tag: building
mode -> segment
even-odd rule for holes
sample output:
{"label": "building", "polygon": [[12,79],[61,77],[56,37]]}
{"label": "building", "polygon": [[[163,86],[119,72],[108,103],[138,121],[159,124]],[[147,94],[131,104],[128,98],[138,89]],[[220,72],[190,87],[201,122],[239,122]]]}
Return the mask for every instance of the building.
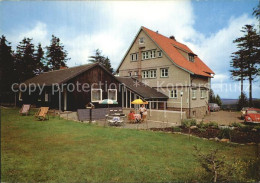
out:
{"label": "building", "polygon": [[[192,117],[203,117],[208,111],[208,102],[211,77],[213,77],[214,73],[194,52],[185,45],[175,40],[173,36],[169,38],[144,27],[141,27],[122,60],[116,71],[119,77],[134,77],[145,84],[168,96],[166,109],[171,110],[180,110],[182,107],[186,112],[187,116]],[[157,103],[161,103],[161,99],[157,99]]]}
{"label": "building", "polygon": [[168,97],[154,89],[132,78],[117,78],[101,65],[99,64],[88,64],[75,67],[67,68],[43,73],[39,75],[27,80],[16,87],[16,91],[17,105],[28,104],[36,105],[36,107],[47,106],[53,109],[58,109],[61,111],[75,111],[78,109],[84,109],[89,102],[92,102],[95,106],[95,108],[107,108],[107,105],[98,104],[100,100],[107,99],[117,100],[118,104],[112,107],[135,107],[129,103],[136,98],[140,98],[148,100],[162,100],[166,101]]}

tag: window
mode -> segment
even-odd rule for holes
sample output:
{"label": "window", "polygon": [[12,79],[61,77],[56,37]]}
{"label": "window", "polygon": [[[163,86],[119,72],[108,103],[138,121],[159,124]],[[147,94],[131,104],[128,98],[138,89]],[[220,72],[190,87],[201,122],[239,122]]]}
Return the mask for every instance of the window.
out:
{"label": "window", "polygon": [[149,78],[149,72],[147,71],[142,71],[142,78]]}
{"label": "window", "polygon": [[108,99],[117,101],[117,89],[108,89]]}
{"label": "window", "polygon": [[98,102],[102,100],[102,89],[92,89],[91,92],[91,101],[94,102]]}
{"label": "window", "polygon": [[149,59],[149,54],[148,53],[150,52],[145,52],[145,59]]}
{"label": "window", "polygon": [[162,51],[158,51],[158,57],[162,57]]}
{"label": "window", "polygon": [[142,60],[149,59],[149,52],[147,51],[143,52],[142,53]]}
{"label": "window", "polygon": [[171,90],[170,93],[170,98],[177,98],[177,90],[175,89],[173,90]]}
{"label": "window", "polygon": [[156,78],[156,70],[150,70],[150,78]]}
{"label": "window", "polygon": [[138,53],[134,53],[130,55],[131,59],[131,61],[137,61],[138,59]]}
{"label": "window", "polygon": [[20,101],[24,100],[22,98],[22,92],[20,90],[19,95],[19,101]]}
{"label": "window", "polygon": [[133,75],[132,74],[132,72],[129,72],[129,76]]}
{"label": "window", "polygon": [[48,93],[45,92],[45,102],[48,102]]}
{"label": "window", "polygon": [[194,55],[189,54],[189,61],[194,62]]}
{"label": "window", "polygon": [[154,50],[151,51],[152,55],[151,53],[151,58],[155,58],[156,56],[156,51]]}
{"label": "window", "polygon": [[138,71],[135,71],[134,74],[136,76],[138,76]]}
{"label": "window", "polygon": [[161,70],[161,77],[168,77],[168,68],[164,68],[162,69]]}
{"label": "window", "polygon": [[146,71],[142,71],[142,78],[156,78],[156,70],[144,70]]}
{"label": "window", "polygon": [[143,44],[144,42],[144,38],[142,37],[140,38],[139,39],[139,44]]}
{"label": "window", "polygon": [[196,89],[192,89],[192,99],[196,99]]}
{"label": "window", "polygon": [[206,90],[205,89],[201,89],[201,98],[203,98],[201,99],[206,98]]}

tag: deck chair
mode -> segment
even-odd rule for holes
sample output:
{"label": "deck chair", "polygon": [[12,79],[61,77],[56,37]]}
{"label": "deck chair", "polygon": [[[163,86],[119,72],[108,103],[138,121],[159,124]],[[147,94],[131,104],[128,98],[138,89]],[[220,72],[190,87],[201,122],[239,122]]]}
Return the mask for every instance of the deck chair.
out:
{"label": "deck chair", "polygon": [[49,121],[49,117],[48,113],[49,107],[41,107],[37,113],[36,112],[35,116],[37,119],[42,120],[48,119]]}
{"label": "deck chair", "polygon": [[24,114],[27,115],[28,115],[30,110],[30,106],[32,105],[28,104],[23,104],[23,105],[19,112],[21,116],[22,115]]}

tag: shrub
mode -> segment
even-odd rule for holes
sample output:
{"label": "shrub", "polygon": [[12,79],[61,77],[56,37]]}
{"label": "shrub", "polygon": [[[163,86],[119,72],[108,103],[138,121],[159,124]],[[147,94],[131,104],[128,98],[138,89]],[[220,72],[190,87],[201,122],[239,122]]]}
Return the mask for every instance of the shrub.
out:
{"label": "shrub", "polygon": [[194,119],[187,119],[182,121],[182,125],[183,127],[188,128],[191,126],[195,126],[196,124],[196,120]]}
{"label": "shrub", "polygon": [[213,128],[218,128],[218,123],[216,122],[210,122],[208,125]]}
{"label": "shrub", "polygon": [[244,125],[241,123],[239,123],[235,122],[230,125],[233,127],[242,128]]}
{"label": "shrub", "polygon": [[181,132],[181,128],[179,127],[173,127],[173,131],[176,132]]}
{"label": "shrub", "polygon": [[254,127],[254,126],[249,125],[245,125],[241,127],[240,130],[244,132],[248,132],[252,130]]}
{"label": "shrub", "polygon": [[231,129],[227,128],[223,128],[225,129],[222,129],[219,131],[218,138],[223,139],[223,138],[227,139],[231,139]]}
{"label": "shrub", "polygon": [[256,129],[257,132],[260,132],[260,125],[258,125],[253,128]]}

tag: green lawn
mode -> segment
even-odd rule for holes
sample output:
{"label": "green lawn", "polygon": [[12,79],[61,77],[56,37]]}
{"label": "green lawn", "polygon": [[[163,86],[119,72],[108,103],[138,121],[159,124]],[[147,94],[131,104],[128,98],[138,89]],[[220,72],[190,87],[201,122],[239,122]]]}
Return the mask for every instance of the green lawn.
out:
{"label": "green lawn", "polygon": [[36,121],[33,116],[19,116],[17,109],[2,109],[1,112],[1,174],[2,182],[47,182],[84,182],[88,181],[95,182],[149,182],[182,181],[198,180],[203,172],[193,154],[193,146],[197,145],[202,148],[204,152],[208,151],[212,148],[218,148],[221,152],[231,159],[235,156],[242,159],[247,159],[254,156],[254,146],[246,146],[225,144],[191,137],[190,141],[186,135],[171,134],[159,132],[145,131],[107,127],[102,127],[69,121],[57,118],[51,117],[49,121]]}

